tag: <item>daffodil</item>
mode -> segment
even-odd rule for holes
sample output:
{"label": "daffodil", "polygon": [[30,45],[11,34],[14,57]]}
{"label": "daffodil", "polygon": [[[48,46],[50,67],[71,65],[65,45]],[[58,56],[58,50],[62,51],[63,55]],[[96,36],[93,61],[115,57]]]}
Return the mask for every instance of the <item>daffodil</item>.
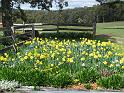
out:
{"label": "daffodil", "polygon": [[24,60],[27,60],[28,58],[28,56],[24,56]]}
{"label": "daffodil", "polygon": [[104,60],[103,64],[106,65],[109,63],[105,61]]}
{"label": "daffodil", "polygon": [[82,56],[81,61],[84,61],[86,59],[83,57]]}
{"label": "daffodil", "polygon": [[110,66],[110,68],[115,66],[113,65],[115,64],[110,64],[109,68]]}
{"label": "daffodil", "polygon": [[120,67],[124,70],[124,66]]}
{"label": "daffodil", "polygon": [[67,58],[67,62],[72,63],[73,61],[74,63],[73,58]]}

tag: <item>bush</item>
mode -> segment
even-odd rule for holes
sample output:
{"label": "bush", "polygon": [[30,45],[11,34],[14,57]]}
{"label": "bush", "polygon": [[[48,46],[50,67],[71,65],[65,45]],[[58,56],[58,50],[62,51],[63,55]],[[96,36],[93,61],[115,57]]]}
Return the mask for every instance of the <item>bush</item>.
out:
{"label": "bush", "polygon": [[96,81],[100,76],[99,71],[98,73],[97,69],[93,68],[84,68],[82,69],[80,70],[82,71],[78,71],[75,75],[76,78],[80,80],[79,81],[82,83],[85,83],[96,82]]}
{"label": "bush", "polygon": [[6,47],[0,43],[0,50]]}
{"label": "bush", "polygon": [[58,73],[55,77],[54,75],[53,84],[54,87],[59,87],[63,88],[69,86],[67,85],[72,85],[74,80],[73,79],[72,74],[71,76],[68,72],[64,72],[64,71],[60,73]]}
{"label": "bush", "polygon": [[0,40],[0,42],[1,44],[6,46],[11,45],[12,45],[13,41],[12,39],[4,38]]}
{"label": "bush", "polygon": [[98,85],[99,85],[108,89],[108,88],[113,89],[119,89],[124,88],[124,77],[123,76],[114,74],[114,75],[107,77],[103,77],[97,80]]}
{"label": "bush", "polygon": [[42,33],[40,36],[40,37],[45,38],[53,38],[54,40],[55,37],[59,39],[78,39],[79,40],[81,38],[89,38],[89,39],[93,38],[93,37],[92,33],[82,32],[84,33],[76,32],[62,32],[58,33]]}
{"label": "bush", "polygon": [[7,67],[1,68],[0,71],[1,76],[0,74],[0,80],[7,80],[11,81],[13,80],[20,81],[18,82],[24,85],[35,86],[45,86],[50,85],[50,79],[51,81],[50,76],[51,78],[50,73],[51,72],[41,72],[36,70],[32,70],[31,67],[18,66],[18,67],[11,68]]}

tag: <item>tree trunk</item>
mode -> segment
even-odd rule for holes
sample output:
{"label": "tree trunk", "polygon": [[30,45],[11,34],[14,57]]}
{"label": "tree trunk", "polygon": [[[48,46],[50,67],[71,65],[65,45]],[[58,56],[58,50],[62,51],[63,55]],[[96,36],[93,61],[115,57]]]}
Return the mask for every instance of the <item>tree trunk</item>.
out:
{"label": "tree trunk", "polygon": [[12,3],[11,5],[12,0],[3,0],[1,1],[2,7],[2,22],[4,30],[4,35],[6,36],[10,36],[12,31],[11,30],[11,26],[13,25],[12,18]]}
{"label": "tree trunk", "polygon": [[104,18],[104,14],[102,17],[103,24],[105,22]]}

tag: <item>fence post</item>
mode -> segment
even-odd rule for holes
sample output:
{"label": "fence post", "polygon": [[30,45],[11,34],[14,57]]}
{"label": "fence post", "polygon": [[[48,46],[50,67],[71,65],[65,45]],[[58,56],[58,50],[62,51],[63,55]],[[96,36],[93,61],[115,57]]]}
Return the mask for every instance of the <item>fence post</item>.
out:
{"label": "fence post", "polygon": [[12,29],[12,33],[11,36],[13,41],[13,45],[12,45],[15,52],[16,54],[17,52],[16,44],[15,37],[15,29],[13,25],[11,28]]}
{"label": "fence post", "polygon": [[57,22],[57,33],[59,33],[59,24]]}
{"label": "fence post", "polygon": [[96,15],[93,21],[93,38],[96,34]]}
{"label": "fence post", "polygon": [[[23,20],[23,24],[25,27],[25,22]],[[23,27],[23,32],[25,32],[25,29]]]}
{"label": "fence post", "polygon": [[32,24],[32,39],[36,38],[35,37],[35,33],[34,24]]}

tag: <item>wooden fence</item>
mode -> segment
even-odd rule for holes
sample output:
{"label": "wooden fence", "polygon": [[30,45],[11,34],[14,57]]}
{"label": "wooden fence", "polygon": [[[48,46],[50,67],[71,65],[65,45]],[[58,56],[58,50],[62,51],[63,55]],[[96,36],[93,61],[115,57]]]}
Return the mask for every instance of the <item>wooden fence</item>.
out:
{"label": "wooden fence", "polygon": [[[92,32],[93,36],[96,34],[96,23],[94,22],[92,26],[87,26],[76,24],[58,24],[60,25],[54,24],[39,23],[29,24],[15,24],[11,27],[12,31],[12,35],[10,36],[0,38],[0,40],[4,38],[12,39],[13,43],[12,45],[0,50],[0,53],[4,53],[8,50],[10,49],[14,49],[15,52],[17,52],[17,46],[19,46],[23,44],[24,42],[24,41],[20,43],[16,43],[15,41],[18,36],[21,36],[29,34],[31,35],[32,39],[35,37],[35,31],[54,31],[59,32],[60,30],[65,31],[69,31],[67,30],[74,31],[83,31],[88,32],[86,31]],[[50,26],[54,26],[57,28],[48,28],[50,29],[46,28],[44,29],[40,26],[46,26],[46,27]],[[25,32],[22,34],[18,34],[17,36],[16,31],[19,30],[17,31],[21,31]],[[66,28],[67,25],[69,27],[70,26],[74,28]],[[79,27],[79,28],[75,28],[72,26],[76,26]],[[84,28],[80,28],[81,27],[86,27]]]}
{"label": "wooden fence", "polygon": [[[27,25],[13,26],[11,27],[12,31],[11,36],[1,37],[0,40],[7,39],[9,40],[10,38],[13,42],[12,41],[12,45],[8,46],[7,47],[0,50],[1,55],[2,54],[11,49],[14,49],[15,53],[17,52],[17,46],[19,46],[23,45],[23,44],[25,41],[20,42],[16,43],[16,38],[19,36],[27,35],[31,35],[32,39],[31,37],[32,40],[35,36],[34,25],[30,24],[31,25]],[[28,32],[26,32],[22,34],[16,34],[16,30],[21,29],[23,28],[31,28],[32,30]]]}
{"label": "wooden fence", "polygon": [[[58,31],[56,32],[62,31],[60,32],[64,31],[68,31],[66,32],[71,31],[79,31],[92,32],[93,35],[97,34],[96,33],[96,23],[95,21],[92,25],[88,26],[83,25],[79,24],[62,24],[56,25],[58,24],[53,24],[39,23],[34,23],[34,30],[37,31]],[[21,30],[27,30],[25,31],[31,30],[31,28],[27,28],[25,29],[18,29]],[[23,24],[14,24],[14,26],[16,26],[23,25]],[[48,28],[42,28],[42,26],[46,26]],[[54,26],[54,28],[49,28],[49,26]],[[78,28],[74,28],[75,26],[78,27],[80,27]],[[29,24],[24,24],[26,25],[31,25]],[[80,28],[81,27],[86,27],[84,28]]]}

